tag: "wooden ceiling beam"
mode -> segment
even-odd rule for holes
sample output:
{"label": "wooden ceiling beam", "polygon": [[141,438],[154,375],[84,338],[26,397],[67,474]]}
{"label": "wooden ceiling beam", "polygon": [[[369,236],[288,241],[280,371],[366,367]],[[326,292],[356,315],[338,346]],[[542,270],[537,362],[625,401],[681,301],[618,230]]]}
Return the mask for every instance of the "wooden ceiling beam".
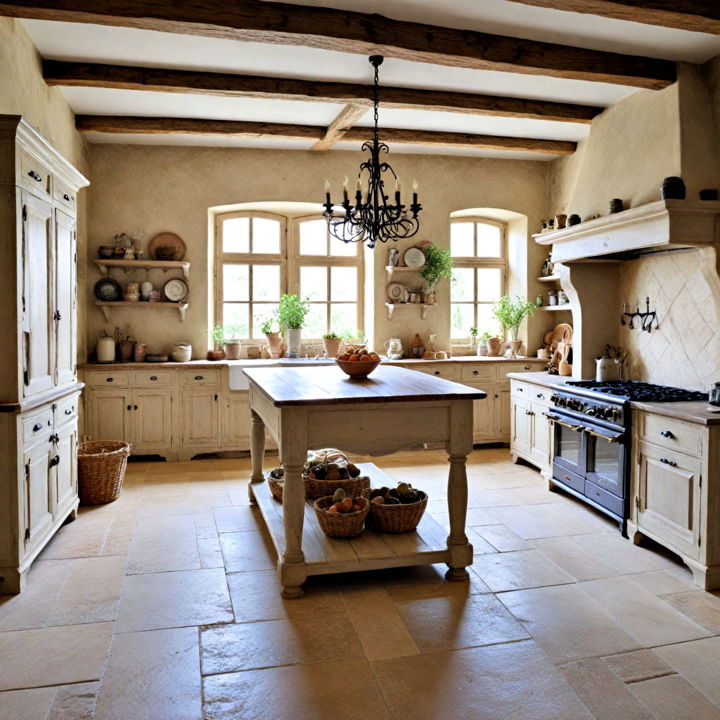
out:
{"label": "wooden ceiling beam", "polygon": [[[79,131],[120,134],[179,134],[258,138],[267,138],[322,141],[326,135],[327,129],[317,126],[237,121],[174,118],[108,116],[77,115],[76,126]],[[382,141],[407,144],[518,151],[562,155],[572,154],[576,148],[576,142],[496,136],[461,133],[381,128]],[[371,128],[349,128],[343,137],[343,141],[362,142],[371,139]]]}
{"label": "wooden ceiling beam", "polygon": [[625,0],[510,0],[518,3],[552,9],[600,16],[639,23],[710,34],[720,34],[720,4],[715,0]]}
{"label": "wooden ceiling beam", "polygon": [[[88,87],[256,98],[372,105],[372,85],[291,79],[185,70],[107,65],[46,60],[43,64],[43,73],[47,84],[53,86]],[[381,91],[381,103],[384,108],[423,110],[588,124],[602,111],[602,107],[529,99],[447,91],[389,87],[382,86]]]}
{"label": "wooden ceiling beam", "polygon": [[301,46],[367,55],[377,54],[409,61],[444,65],[454,67],[528,74],[658,89],[665,87],[676,80],[676,67],[674,62],[638,56],[599,51],[551,43],[390,19],[383,16],[321,7],[310,7],[258,0],[205,0],[201,2],[176,2],[172,0],[155,0],[151,3],[140,3],[134,0],[0,0],[0,14],[16,17],[118,26],[242,41]]}
{"label": "wooden ceiling beam", "polygon": [[314,145],[310,150],[317,151],[323,151],[329,149],[343,138],[347,133],[368,111],[368,105],[362,105],[350,104],[345,106],[338,115],[328,127],[326,131],[325,136]]}

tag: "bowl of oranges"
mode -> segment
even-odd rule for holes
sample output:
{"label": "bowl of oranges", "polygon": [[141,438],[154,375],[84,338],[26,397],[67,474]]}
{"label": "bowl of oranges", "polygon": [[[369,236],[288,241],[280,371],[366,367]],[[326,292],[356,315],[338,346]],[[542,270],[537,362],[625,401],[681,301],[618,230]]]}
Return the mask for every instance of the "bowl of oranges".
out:
{"label": "bowl of oranges", "polygon": [[381,360],[378,354],[374,352],[369,352],[365,346],[348,346],[343,353],[337,355],[335,361],[338,367],[350,377],[356,379],[365,379],[380,364]]}

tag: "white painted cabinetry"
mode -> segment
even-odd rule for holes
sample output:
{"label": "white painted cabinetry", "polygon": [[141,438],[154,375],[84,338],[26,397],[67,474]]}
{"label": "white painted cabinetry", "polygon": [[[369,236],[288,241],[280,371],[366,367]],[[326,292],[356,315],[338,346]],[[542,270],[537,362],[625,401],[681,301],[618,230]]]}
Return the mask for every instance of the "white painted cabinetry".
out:
{"label": "white painted cabinetry", "polygon": [[523,459],[539,468],[544,477],[549,478],[552,472],[552,439],[553,427],[546,416],[550,403],[551,392],[545,387],[512,378],[510,395],[511,439],[511,448],[513,460]]}
{"label": "white painted cabinetry", "polygon": [[3,318],[0,329],[0,447],[0,594],[20,592],[29,566],[59,526],[77,509],[77,412],[80,387],[76,379],[76,193],[88,181],[61,157],[46,140],[18,116],[1,115],[0,120],[0,237],[4,238],[0,302]]}

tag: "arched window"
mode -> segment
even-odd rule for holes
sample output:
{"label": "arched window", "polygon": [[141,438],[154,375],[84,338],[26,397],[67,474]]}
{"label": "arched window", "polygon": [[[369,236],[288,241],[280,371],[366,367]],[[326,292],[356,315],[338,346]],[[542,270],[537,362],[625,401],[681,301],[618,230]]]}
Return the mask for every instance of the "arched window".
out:
{"label": "arched window", "polygon": [[492,313],[492,306],[506,291],[507,263],[507,236],[505,223],[479,217],[464,217],[451,220],[450,233],[450,248],[453,259],[453,280],[451,288],[451,340],[464,340],[470,337],[470,327],[476,327],[480,336],[487,331],[494,334],[498,327]]}
{"label": "arched window", "polygon": [[227,333],[242,339],[259,341],[263,338],[262,324],[273,316],[282,293],[296,294],[312,303],[303,333],[303,341],[319,341],[327,331],[363,336],[363,279],[362,252],[356,243],[345,244],[329,237],[326,220],[318,215],[296,217],[259,211],[238,211],[216,215],[215,290],[215,322],[222,325]]}

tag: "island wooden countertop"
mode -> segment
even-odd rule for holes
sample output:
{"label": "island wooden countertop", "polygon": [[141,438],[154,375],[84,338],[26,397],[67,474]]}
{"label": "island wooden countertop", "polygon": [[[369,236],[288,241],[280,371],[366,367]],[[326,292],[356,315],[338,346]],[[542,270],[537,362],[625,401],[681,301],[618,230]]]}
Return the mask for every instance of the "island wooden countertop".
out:
{"label": "island wooden countertop", "polygon": [[448,398],[470,400],[486,398],[484,391],[429,375],[397,367],[380,366],[366,379],[351,379],[335,365],[316,367],[301,367],[245,368],[244,372],[250,379],[270,400],[277,407],[288,406],[327,405],[346,403],[412,402],[435,401]]}

